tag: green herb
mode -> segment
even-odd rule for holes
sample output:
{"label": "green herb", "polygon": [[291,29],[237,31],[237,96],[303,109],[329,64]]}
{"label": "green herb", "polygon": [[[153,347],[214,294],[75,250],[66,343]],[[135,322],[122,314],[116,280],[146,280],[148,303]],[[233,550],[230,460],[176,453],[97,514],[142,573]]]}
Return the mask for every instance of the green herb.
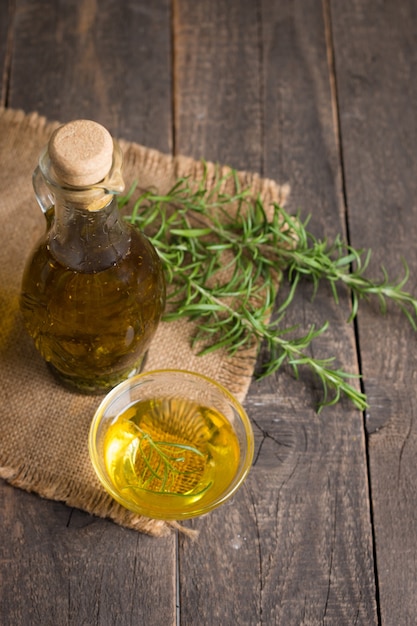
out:
{"label": "green herb", "polygon": [[[199,321],[199,328],[193,341],[202,346],[201,354],[222,348],[232,354],[244,345],[265,344],[270,356],[260,375],[269,375],[288,362],[298,377],[300,366],[309,366],[319,378],[323,388],[323,399],[318,408],[338,402],[342,394],[348,396],[357,408],[363,410],[367,405],[366,396],[348,381],[359,377],[332,366],[333,358],[318,359],[308,354],[309,344],[328,329],[327,321],[321,328],[311,327],[302,337],[290,338],[296,329],[283,325],[285,314],[293,299],[301,278],[306,277],[313,281],[315,292],[323,279],[329,282],[334,298],[338,303],[338,286],[349,287],[352,295],[352,310],[349,321],[356,316],[360,299],[375,295],[379,300],[382,311],[386,310],[387,299],[391,300],[399,306],[415,330],[417,326],[417,300],[403,290],[408,277],[408,269],[405,263],[405,277],[397,283],[390,282],[385,269],[382,282],[374,282],[364,276],[371,254],[356,250],[337,237],[333,243],[316,239],[307,229],[308,219],[303,223],[298,216],[292,217],[279,205],[265,206],[260,198],[254,198],[249,191],[240,189],[236,172],[232,170],[228,178],[219,177],[209,188],[205,176],[200,183],[182,177],[165,196],[147,190],[136,199],[129,220],[146,233],[158,251],[165,267],[168,288],[168,308],[165,319],[174,320],[184,317]],[[279,284],[285,272],[291,286],[288,295],[271,318]],[[120,206],[127,205],[133,193],[133,187],[128,195],[120,199]],[[222,191],[231,181],[236,192],[230,193]]]}
{"label": "green herb", "polygon": [[[133,425],[138,434],[137,443],[136,461],[141,461],[144,467],[139,484],[129,484],[124,488],[138,488],[155,493],[185,495],[189,492],[182,494],[176,486],[178,477],[181,485],[181,476],[188,480],[192,479],[197,484],[201,473],[196,470],[183,470],[180,466],[186,464],[186,455],[193,455],[205,459],[203,453],[195,447],[185,444],[155,440],[138,426],[134,423]],[[199,492],[191,494],[194,496],[203,494],[212,484],[208,483]]]}

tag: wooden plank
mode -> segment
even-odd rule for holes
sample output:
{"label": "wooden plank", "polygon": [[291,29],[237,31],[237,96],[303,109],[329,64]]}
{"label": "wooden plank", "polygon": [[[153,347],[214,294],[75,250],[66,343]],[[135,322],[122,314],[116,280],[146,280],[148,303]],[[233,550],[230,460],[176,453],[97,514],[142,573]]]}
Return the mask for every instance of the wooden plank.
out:
{"label": "wooden plank", "polygon": [[0,95],[0,105],[4,107],[7,101],[9,82],[11,53],[12,39],[13,27],[12,29],[13,17],[13,4],[10,2],[2,2],[0,5],[0,70],[1,74]]}
{"label": "wooden plank", "polygon": [[[351,238],[355,247],[372,247],[373,255],[368,274],[381,277],[380,264],[384,265],[393,278],[403,273],[401,257],[405,257],[410,267],[410,279],[405,288],[412,293],[417,294],[417,263],[414,246],[417,235],[416,123],[417,87],[415,76],[417,65],[417,38],[416,5],[413,1],[378,3],[357,0],[352,3],[332,3],[332,17],[344,163]],[[378,317],[376,305],[362,307],[359,317],[359,330],[365,386],[370,402],[367,425],[381,616],[382,624],[414,624],[417,611],[416,577],[417,551],[415,468],[417,460],[416,399],[414,395],[416,364],[415,334],[396,310],[389,306],[389,315],[384,318]]]}
{"label": "wooden plank", "polygon": [[[366,457],[362,415],[345,402],[317,416],[312,405],[318,397],[316,383],[304,372],[305,385],[295,381],[286,369],[273,377],[252,385],[246,404],[255,426],[259,456],[244,488],[230,505],[191,525],[201,531],[197,545],[181,542],[180,559],[181,614],[184,623],[215,623],[221,612],[223,623],[256,624],[264,623],[301,624],[373,624],[377,622]],[[319,3],[289,2],[240,3],[237,15],[229,5],[177,0],[174,27],[176,91],[176,150],[249,168],[281,181],[289,180],[292,186],[291,207],[313,212],[312,229],[329,237],[344,229],[339,156],[334,122],[327,55],[325,22]],[[353,329],[346,325],[349,305],[346,294],[342,295],[340,308],[334,306],[326,289],[310,302],[311,291],[305,287],[288,319],[288,325],[330,322],[333,330],[314,348],[318,355],[339,357],[337,362],[350,371],[357,369]],[[235,80],[237,95],[231,96],[230,86]]]}
{"label": "wooden plank", "polygon": [[76,510],[72,511],[60,503],[40,502],[37,496],[18,491],[2,482],[1,486],[2,502],[1,554],[0,564],[2,624],[126,624],[156,623],[171,624],[175,622],[175,580],[171,570],[175,557],[175,542],[169,537],[156,540]]}
{"label": "wooden plank", "polygon": [[[175,147],[176,152],[229,164],[236,168],[261,170],[261,108],[259,98],[259,58],[253,51],[258,35],[256,4],[250,1],[237,2],[174,0],[173,40],[175,65],[174,69]],[[180,540],[179,560],[180,608],[180,624],[257,624],[261,612],[258,569],[259,564],[257,520],[251,502],[251,493],[245,488],[228,504],[206,517],[190,522],[190,526],[198,530],[199,538],[191,544],[188,539]]]}
{"label": "wooden plank", "polygon": [[[168,0],[147,3],[106,1],[56,2],[17,0],[13,35],[12,70],[8,102],[11,107],[37,111],[51,119],[67,120],[85,115],[106,124],[113,133],[169,151],[171,146],[170,13]],[[2,623],[19,624],[173,624],[176,619],[176,535],[159,540],[121,528],[112,523],[14,489],[1,482],[0,487],[3,514],[0,529],[1,558],[0,562]]]}
{"label": "wooden plank", "polygon": [[[190,154],[197,158],[216,161],[238,168],[259,171],[262,164],[262,156],[259,138],[262,132],[262,115],[259,97],[260,91],[259,54],[251,52],[258,38],[257,6],[250,0],[224,3],[219,0],[198,2],[173,0],[175,80],[174,101],[175,153]],[[244,130],[243,135],[232,131],[237,127]]]}
{"label": "wooden plank", "polygon": [[92,0],[73,0],[63,3],[46,0],[17,0],[13,55],[13,73],[10,88],[10,106],[28,111],[35,110],[51,119],[66,121],[75,118],[90,117],[103,124],[116,136],[131,139],[169,153],[172,146],[171,86],[170,0],[158,0],[151,3],[129,1],[121,3],[105,0],[98,3]]}

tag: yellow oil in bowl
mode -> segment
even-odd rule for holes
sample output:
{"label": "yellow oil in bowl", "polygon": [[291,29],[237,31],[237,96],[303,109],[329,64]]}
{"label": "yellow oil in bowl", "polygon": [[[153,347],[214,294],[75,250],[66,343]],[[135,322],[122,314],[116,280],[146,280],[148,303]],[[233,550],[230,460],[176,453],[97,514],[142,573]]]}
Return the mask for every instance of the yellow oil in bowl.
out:
{"label": "yellow oil in bowl", "polygon": [[139,375],[121,384],[108,395],[98,410],[90,431],[90,455],[97,474],[106,489],[117,501],[130,510],[143,515],[160,519],[184,519],[208,512],[229,498],[238,488],[249,470],[253,455],[253,435],[248,417],[236,400],[217,383],[197,374],[172,370],[163,370]]}
{"label": "yellow oil in bowl", "polygon": [[122,413],[106,434],[104,445],[105,464],[109,476],[116,490],[121,492],[126,500],[139,507],[159,507],[162,514],[170,515],[181,514],[189,507],[195,507],[197,502],[203,505],[222,494],[233,480],[239,464],[239,446],[236,435],[226,418],[215,410],[181,398],[139,401]]}

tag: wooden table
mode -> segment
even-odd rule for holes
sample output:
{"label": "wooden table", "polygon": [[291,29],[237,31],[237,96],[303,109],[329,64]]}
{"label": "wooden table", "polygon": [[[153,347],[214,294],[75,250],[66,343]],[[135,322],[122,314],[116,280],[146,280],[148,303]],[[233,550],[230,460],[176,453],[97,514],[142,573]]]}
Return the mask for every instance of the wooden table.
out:
{"label": "wooden table", "polygon": [[[314,409],[320,393],[319,384],[304,370],[298,382],[285,366],[277,375],[252,384],[245,405],[255,428],[257,457],[249,478],[232,503],[187,524],[200,532],[196,542],[177,534],[157,540],[1,483],[0,618],[1,625],[220,625],[379,624],[399,626],[417,623],[417,461],[416,334],[395,308],[382,317],[375,302],[363,303],[356,324],[348,324],[349,294],[342,292],[338,307],[324,285],[311,303],[311,286],[304,284],[287,320],[304,328],[330,320],[330,330],[314,347],[315,356],[335,356],[343,369],[362,372],[370,409],[363,415],[346,400],[317,414]],[[412,270],[407,289],[417,295],[417,3],[410,0],[340,2],[336,0],[123,0],[11,0],[0,2],[1,104],[63,121],[86,116],[98,120],[114,134],[167,152],[214,160],[291,184],[290,210],[313,215],[309,227],[316,236],[334,238],[339,232],[358,248],[373,248],[369,275],[380,278],[381,263],[393,277],[401,275],[403,255]]]}

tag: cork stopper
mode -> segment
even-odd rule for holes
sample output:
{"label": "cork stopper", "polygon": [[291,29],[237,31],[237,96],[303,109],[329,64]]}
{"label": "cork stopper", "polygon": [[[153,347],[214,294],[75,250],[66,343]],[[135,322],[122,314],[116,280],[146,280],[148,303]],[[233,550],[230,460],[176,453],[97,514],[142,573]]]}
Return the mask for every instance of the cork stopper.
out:
{"label": "cork stopper", "polygon": [[98,183],[103,180],[110,170],[112,165],[113,151],[113,141],[111,135],[102,125],[90,120],[75,120],[60,127],[53,133],[50,139],[48,148],[50,160],[56,177],[62,184],[74,187],[87,187]]}

